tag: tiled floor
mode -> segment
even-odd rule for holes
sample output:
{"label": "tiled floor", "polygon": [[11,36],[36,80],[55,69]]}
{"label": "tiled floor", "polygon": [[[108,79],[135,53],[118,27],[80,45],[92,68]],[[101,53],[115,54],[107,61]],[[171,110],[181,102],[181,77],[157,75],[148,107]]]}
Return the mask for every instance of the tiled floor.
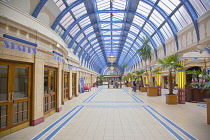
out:
{"label": "tiled floor", "polygon": [[[115,89],[107,89],[105,85],[98,88],[92,88],[92,92],[85,92],[78,97],[68,101],[62,107],[62,111],[51,116],[42,123],[36,126],[32,126],[11,134],[0,139],[11,140],[47,139],[62,140],[135,140],[163,140],[186,139],[210,140],[210,125],[206,125],[206,109],[203,103],[190,103],[174,105],[167,105],[165,102],[165,96],[153,97],[148,97],[145,92],[140,92],[132,93],[131,88]],[[168,91],[163,90],[163,94]]]}

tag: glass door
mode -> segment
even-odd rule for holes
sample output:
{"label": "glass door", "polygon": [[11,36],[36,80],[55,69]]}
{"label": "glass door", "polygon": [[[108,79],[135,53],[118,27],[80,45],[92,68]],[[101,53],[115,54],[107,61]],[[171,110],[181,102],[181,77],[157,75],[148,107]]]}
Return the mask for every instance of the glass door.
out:
{"label": "glass door", "polygon": [[45,118],[51,115],[56,112],[56,69],[50,68],[45,67],[44,74],[44,116]]}
{"label": "glass door", "polygon": [[68,72],[64,72],[64,74],[63,78],[64,76],[63,80],[64,84],[63,93],[63,99],[64,101],[68,100],[69,96],[69,73]]}
{"label": "glass door", "polygon": [[72,74],[72,96],[75,97],[76,97],[76,74]]}
{"label": "glass door", "polygon": [[31,83],[31,66],[26,64],[21,64],[2,62],[0,60],[0,137],[26,127],[29,126],[30,118],[30,103]]}

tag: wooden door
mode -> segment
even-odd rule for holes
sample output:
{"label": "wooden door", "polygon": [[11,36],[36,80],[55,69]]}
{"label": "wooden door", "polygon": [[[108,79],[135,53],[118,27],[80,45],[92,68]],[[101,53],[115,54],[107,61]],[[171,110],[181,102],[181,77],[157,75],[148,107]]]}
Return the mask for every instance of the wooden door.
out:
{"label": "wooden door", "polygon": [[44,74],[44,116],[45,118],[51,115],[56,112],[56,69],[52,68],[45,67]]}
{"label": "wooden door", "polygon": [[69,96],[69,73],[68,72],[64,72],[63,79],[63,99],[64,101],[68,100]]}
{"label": "wooden door", "polygon": [[76,74],[73,73],[72,76],[72,96],[75,97],[76,95]]}
{"label": "wooden door", "polygon": [[7,62],[1,62],[0,60],[0,137],[9,134],[18,130],[29,126],[30,118],[30,106],[31,86],[31,65],[26,64],[22,64]]}

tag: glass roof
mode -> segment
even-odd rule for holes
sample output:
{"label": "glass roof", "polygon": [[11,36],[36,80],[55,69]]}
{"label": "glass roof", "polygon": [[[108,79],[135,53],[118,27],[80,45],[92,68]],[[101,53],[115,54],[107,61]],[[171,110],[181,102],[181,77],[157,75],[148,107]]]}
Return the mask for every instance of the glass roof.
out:
{"label": "glass roof", "polygon": [[[196,19],[210,9],[210,4],[209,0],[90,0],[53,0],[60,10],[60,14],[56,19],[52,27],[63,39],[68,45],[68,47],[73,49],[75,54],[78,54],[80,59],[97,67],[96,71],[98,72],[109,64],[108,58],[112,53],[117,58],[114,63],[120,67],[124,63],[128,63],[128,68],[136,64],[140,61],[141,57],[136,51],[143,45],[142,41],[142,37],[148,37],[155,52],[157,47],[161,45],[165,48],[165,41],[173,36],[178,45],[177,37],[176,33],[191,23],[193,23],[196,29]],[[87,58],[92,58],[91,61]]]}

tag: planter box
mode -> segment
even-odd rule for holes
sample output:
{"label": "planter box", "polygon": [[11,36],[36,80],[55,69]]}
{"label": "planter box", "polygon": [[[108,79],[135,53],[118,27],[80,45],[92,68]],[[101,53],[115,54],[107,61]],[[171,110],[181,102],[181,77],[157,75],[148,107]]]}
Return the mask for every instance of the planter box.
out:
{"label": "planter box", "polygon": [[145,87],[140,87],[140,91],[143,92],[147,92],[147,88]]}
{"label": "planter box", "polygon": [[158,88],[156,87],[148,87],[147,90],[147,96],[158,96]]}
{"label": "planter box", "polygon": [[178,103],[178,99],[176,94],[171,95],[167,94],[166,97],[166,103],[169,104],[177,104]]}
{"label": "planter box", "polygon": [[128,84],[128,87],[132,87],[132,83],[130,81]]}
{"label": "planter box", "polygon": [[208,93],[208,90],[204,90],[202,91],[201,89],[193,88],[192,88],[188,86],[186,88],[186,93],[185,91],[186,97],[186,101],[195,102],[203,102],[204,100],[204,98],[210,98],[210,93]]}
{"label": "planter box", "polygon": [[210,124],[210,98],[205,98],[204,100],[207,104],[207,124]]}

